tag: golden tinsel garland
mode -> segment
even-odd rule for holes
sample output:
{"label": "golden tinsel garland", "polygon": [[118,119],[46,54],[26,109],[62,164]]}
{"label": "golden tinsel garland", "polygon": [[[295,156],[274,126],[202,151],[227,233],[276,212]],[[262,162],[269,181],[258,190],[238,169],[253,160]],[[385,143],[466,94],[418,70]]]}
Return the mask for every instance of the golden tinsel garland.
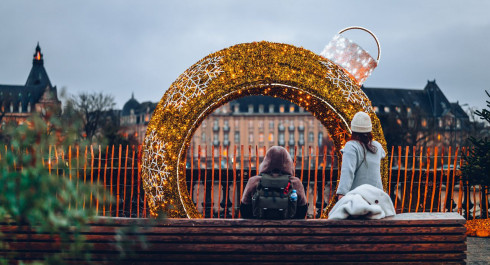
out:
{"label": "golden tinsel garland", "polygon": [[[159,102],[149,123],[144,142],[142,162],[142,174],[144,189],[148,200],[151,215],[156,216],[163,211],[169,218],[178,217],[197,218],[201,217],[191,199],[186,186],[185,170],[186,154],[193,135],[203,120],[216,109],[232,100],[251,95],[264,95],[283,98],[292,102],[311,112],[324,125],[332,139],[337,150],[341,149],[350,135],[349,122],[357,111],[366,111],[371,115],[374,137],[386,148],[386,144],[380,123],[372,109],[371,103],[356,83],[340,67],[328,60],[308,50],[285,44],[265,42],[256,42],[236,45],[209,55],[204,58],[185,71],[170,87]],[[382,177],[385,190],[388,180],[388,162],[385,158],[382,165]],[[325,218],[328,211],[333,205],[333,199],[321,216]]]}
{"label": "golden tinsel garland", "polygon": [[469,236],[488,237],[490,237],[490,219],[486,218],[488,219],[478,219],[470,220],[466,222],[465,226],[467,230],[466,234]]}

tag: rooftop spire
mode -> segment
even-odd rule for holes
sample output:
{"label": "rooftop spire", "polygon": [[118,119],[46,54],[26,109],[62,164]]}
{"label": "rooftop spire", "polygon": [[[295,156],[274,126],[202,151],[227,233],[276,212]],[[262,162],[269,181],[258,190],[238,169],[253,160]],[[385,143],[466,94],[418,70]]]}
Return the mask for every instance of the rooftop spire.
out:
{"label": "rooftop spire", "polygon": [[52,86],[49,79],[43,64],[43,55],[38,41],[33,58],[33,64],[30,72],[26,82],[26,86],[27,86],[43,85],[41,86],[49,85],[51,88]]}
{"label": "rooftop spire", "polygon": [[33,61],[33,63],[38,63],[43,64],[43,54],[41,53],[41,49],[39,45],[39,42],[38,42],[35,50]]}

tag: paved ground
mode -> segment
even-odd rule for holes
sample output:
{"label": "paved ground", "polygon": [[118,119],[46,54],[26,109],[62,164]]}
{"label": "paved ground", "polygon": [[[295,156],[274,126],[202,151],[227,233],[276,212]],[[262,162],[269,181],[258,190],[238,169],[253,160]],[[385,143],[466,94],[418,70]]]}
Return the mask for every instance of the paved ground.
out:
{"label": "paved ground", "polygon": [[467,264],[472,265],[481,265],[486,264],[484,265],[490,264],[490,237],[483,238],[475,237],[467,237]]}

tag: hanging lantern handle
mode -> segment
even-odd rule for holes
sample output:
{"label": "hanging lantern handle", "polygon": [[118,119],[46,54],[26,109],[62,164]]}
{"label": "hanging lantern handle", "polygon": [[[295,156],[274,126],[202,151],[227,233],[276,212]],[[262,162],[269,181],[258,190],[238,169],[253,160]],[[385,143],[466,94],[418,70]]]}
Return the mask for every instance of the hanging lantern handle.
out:
{"label": "hanging lantern handle", "polygon": [[374,33],[367,29],[363,27],[356,26],[352,26],[341,30],[341,31],[338,32],[339,35],[344,32],[349,30],[356,29],[362,30],[369,33],[375,40],[377,45],[378,50],[377,63],[379,64],[381,53],[380,44],[378,40],[378,39]]}

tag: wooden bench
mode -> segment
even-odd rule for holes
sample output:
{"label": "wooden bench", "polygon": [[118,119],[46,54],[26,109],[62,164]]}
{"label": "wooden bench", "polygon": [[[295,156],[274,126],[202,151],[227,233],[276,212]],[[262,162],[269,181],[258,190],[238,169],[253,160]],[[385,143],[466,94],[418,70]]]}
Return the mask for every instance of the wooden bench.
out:
{"label": "wooden bench", "polygon": [[[307,264],[311,263],[322,264],[353,264],[357,263],[370,264],[465,264],[466,250],[465,219],[455,213],[407,213],[380,220],[288,220],[274,221],[270,220],[218,219],[169,219],[156,222],[148,219],[102,218],[92,224],[90,230],[85,232],[88,241],[93,244],[92,259],[104,263],[115,263],[118,252],[114,244],[117,229],[134,227],[139,235],[144,235],[149,244],[147,249],[135,245],[132,249],[136,255],[116,264],[170,264],[189,263],[212,264]],[[10,249],[17,259],[38,259],[46,252],[56,251],[58,245],[55,238],[48,235],[34,234],[25,227],[12,227],[1,226],[7,239],[17,238],[17,242],[10,242]],[[131,243],[136,237],[130,236],[124,240]]]}

